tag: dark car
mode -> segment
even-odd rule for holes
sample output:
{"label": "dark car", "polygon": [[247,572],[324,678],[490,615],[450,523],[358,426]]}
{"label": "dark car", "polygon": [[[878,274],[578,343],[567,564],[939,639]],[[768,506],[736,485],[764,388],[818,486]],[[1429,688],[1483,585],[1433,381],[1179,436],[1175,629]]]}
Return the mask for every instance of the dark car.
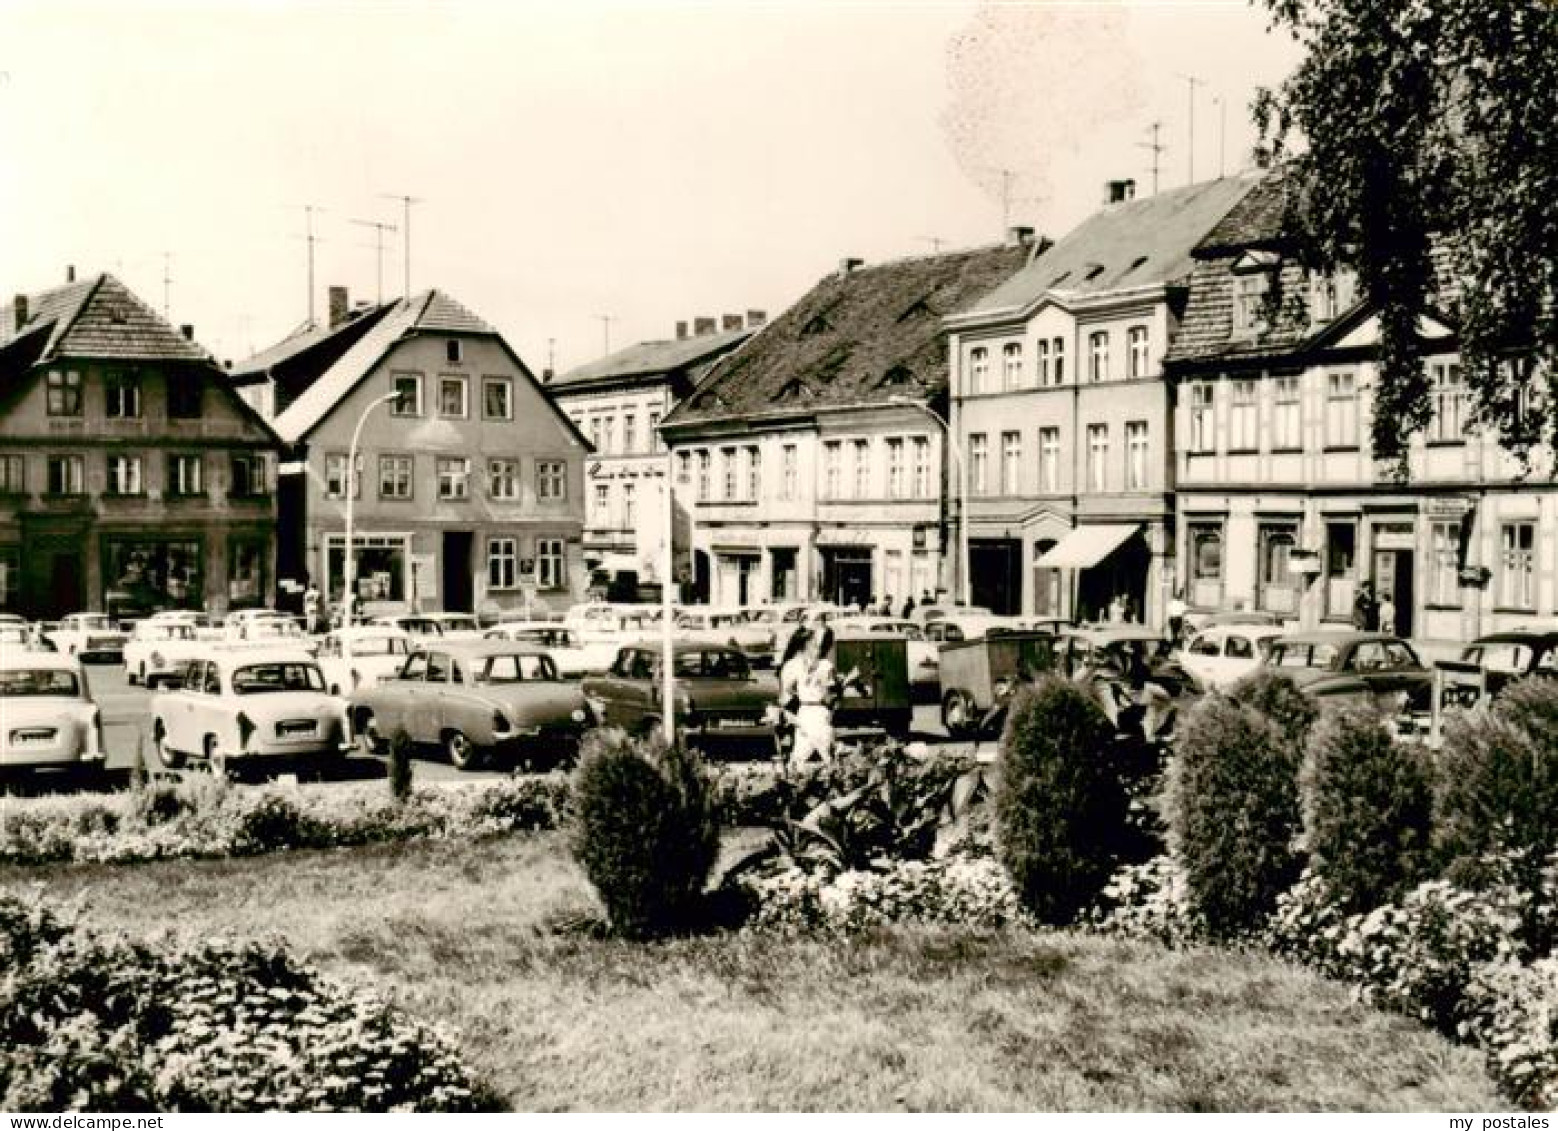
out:
{"label": "dark car", "polygon": [[1470,707],[1499,694],[1512,682],[1533,675],[1558,677],[1558,630],[1519,629],[1490,634],[1479,638],[1464,648],[1458,660],[1441,662],[1437,665],[1444,683],[1444,706]]}
{"label": "dark car", "polygon": [[1400,711],[1427,713],[1431,707],[1433,675],[1406,641],[1388,634],[1340,630],[1286,635],[1271,642],[1269,651],[1261,666],[1286,676],[1308,693],[1320,698],[1365,700]]}
{"label": "dark car", "polygon": [[1135,623],[1079,628],[1062,628],[1057,634],[1057,664],[1066,675],[1074,677],[1097,674],[1131,683],[1139,680],[1156,684],[1174,700],[1201,692],[1199,682],[1171,655],[1171,645],[1162,632]]}
{"label": "dark car", "polygon": [[[754,672],[742,650],[725,645],[680,641],[673,646],[675,713],[678,731],[693,741],[712,738],[773,740],[773,726],[767,714],[778,699],[778,682],[772,674]],[[663,714],[661,644],[648,641],[623,647],[606,674],[585,678],[582,688],[600,722],[640,735],[655,730]]]}
{"label": "dark car", "polygon": [[1055,668],[1058,639],[1052,632],[1000,633],[972,640],[946,643],[940,650],[941,706],[943,726],[954,739],[991,732],[1004,715],[1000,710],[1017,686]]}

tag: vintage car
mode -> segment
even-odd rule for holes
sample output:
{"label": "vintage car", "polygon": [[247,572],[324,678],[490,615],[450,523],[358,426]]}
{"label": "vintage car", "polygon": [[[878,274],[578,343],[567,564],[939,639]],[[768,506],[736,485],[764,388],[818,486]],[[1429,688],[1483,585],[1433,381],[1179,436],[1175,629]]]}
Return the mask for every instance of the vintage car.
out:
{"label": "vintage car", "polygon": [[836,631],[833,660],[837,671],[848,678],[834,710],[834,728],[840,739],[884,734],[906,740],[911,732],[913,701],[907,640],[902,637],[852,632],[840,626]]}
{"label": "vintage car", "polygon": [[224,629],[224,644],[228,646],[258,648],[288,647],[313,652],[318,649],[318,641],[309,636],[297,620],[285,614],[273,614],[267,616],[251,617],[235,619],[229,616]]}
{"label": "vintage car", "polygon": [[941,649],[941,714],[943,726],[951,737],[960,738],[985,735],[991,729],[993,718],[1019,685],[1057,667],[1058,636],[1050,633],[1001,633],[942,645]]}
{"label": "vintage car", "polygon": [[[776,632],[771,626],[749,622],[743,613],[731,610],[677,609],[674,614],[675,634],[678,639],[698,643],[723,644],[740,650],[753,666],[766,666],[772,663]],[[653,625],[646,626],[646,631],[658,631],[658,617]]]}
{"label": "vintage car", "polygon": [[216,646],[209,647],[206,657],[186,664],[182,686],[159,692],[152,700],[152,735],[159,760],[165,768],[178,769],[191,757],[202,758],[214,773],[222,774],[246,765],[280,761],[318,763],[343,757],[350,749],[343,702],[328,693],[323,674],[312,654],[297,648]]}
{"label": "vintage car", "polygon": [[475,614],[456,612],[435,612],[426,614],[427,618],[438,624],[442,640],[478,640],[482,638],[484,629],[479,619]]}
{"label": "vintage car", "polygon": [[599,674],[608,671],[621,645],[606,643],[583,644],[572,629],[559,622],[502,622],[486,631],[484,639],[515,641],[532,644],[545,650],[552,658],[561,676],[566,679],[580,678],[586,675]]}
{"label": "vintage car", "polygon": [[1065,674],[1075,677],[1100,673],[1132,683],[1142,681],[1154,683],[1174,699],[1197,694],[1202,690],[1198,680],[1169,654],[1170,644],[1160,631],[1137,624],[1120,624],[1064,629],[1055,635],[1059,643],[1058,666]]}
{"label": "vintage car", "polygon": [[80,661],[67,655],[4,646],[0,646],[0,771],[44,769],[70,770],[88,777],[101,776],[106,762],[100,711],[94,702]]}
{"label": "vintage car", "polygon": [[126,634],[104,613],[75,613],[62,618],[57,627],[45,635],[58,651],[85,661],[98,659],[118,663],[122,658]]}
{"label": "vintage car", "polygon": [[[773,726],[766,713],[777,702],[778,684],[773,674],[754,672],[743,652],[727,645],[680,641],[672,645],[676,719],[679,731],[693,741],[712,738],[772,740]],[[610,668],[604,675],[587,677],[582,686],[599,722],[640,734],[655,730],[662,715],[661,644],[652,640],[622,647]]]}
{"label": "vintage car", "polygon": [[332,630],[319,643],[317,657],[329,691],[334,695],[346,695],[363,686],[371,686],[398,673],[413,650],[413,638],[399,629],[380,625],[360,625]]}
{"label": "vintage car", "polygon": [[170,682],[182,679],[183,667],[189,661],[206,655],[210,649],[210,643],[199,638],[194,624],[183,619],[153,618],[136,623],[123,650],[127,682],[153,688],[160,682]]}
{"label": "vintage car", "polygon": [[1407,642],[1391,635],[1344,630],[1286,634],[1272,641],[1261,666],[1285,675],[1306,692],[1321,699],[1368,702],[1391,711],[1427,715],[1431,710],[1433,676]]}
{"label": "vintage car", "polygon": [[439,620],[428,614],[415,614],[405,613],[380,615],[368,620],[366,624],[397,629],[407,634],[420,644],[430,644],[442,640],[444,635],[443,627]]}
{"label": "vintage car", "polygon": [[58,652],[56,646],[44,636],[41,630],[19,619],[15,621],[7,620],[0,623],[0,647],[21,651]]}
{"label": "vintage car", "polygon": [[1263,624],[1231,624],[1223,623],[1204,628],[1195,634],[1174,656],[1184,668],[1207,689],[1223,689],[1257,670],[1271,642],[1284,634],[1280,627]]}
{"label": "vintage car", "polygon": [[1434,666],[1442,687],[1440,702],[1443,707],[1462,708],[1474,707],[1501,693],[1511,682],[1530,676],[1558,676],[1558,630],[1520,629],[1486,635],[1466,645],[1457,661],[1440,661]]}
{"label": "vintage car", "polygon": [[[932,625],[922,626],[911,620],[890,617],[854,615],[839,617],[831,625],[840,636],[891,637],[904,640],[909,686],[914,702],[934,703],[939,700],[941,691],[939,672],[939,643],[929,637],[927,631]],[[932,622],[938,627],[941,622]]]}
{"label": "vintage car", "polygon": [[575,684],[563,681],[550,657],[540,648],[508,640],[427,644],[414,651],[398,674],[372,687],[359,688],[348,700],[348,713],[360,750],[377,754],[403,734],[418,746],[440,746],[453,766],[462,770],[477,769],[491,757],[524,765],[563,765],[575,758],[582,734],[594,721],[583,691]]}
{"label": "vintage car", "polygon": [[958,604],[946,604],[928,603],[916,606],[910,617],[918,623],[925,624],[951,616],[963,616],[992,617],[996,615],[989,607]]}
{"label": "vintage car", "polygon": [[1184,618],[1186,632],[1197,631],[1221,625],[1233,625],[1281,627],[1285,624],[1281,615],[1262,610],[1202,610],[1192,609],[1186,611]]}

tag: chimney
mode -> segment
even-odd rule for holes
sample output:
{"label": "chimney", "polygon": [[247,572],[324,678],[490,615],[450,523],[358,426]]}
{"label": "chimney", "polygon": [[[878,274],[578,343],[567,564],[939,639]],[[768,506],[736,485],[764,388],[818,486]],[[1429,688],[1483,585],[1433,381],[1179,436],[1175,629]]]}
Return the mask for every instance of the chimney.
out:
{"label": "chimney", "polygon": [[554,370],[550,366],[542,368],[541,383],[544,385],[550,384],[555,376]]}
{"label": "chimney", "polygon": [[29,303],[28,296],[24,294],[16,294],[13,299],[14,333],[20,333],[28,320],[29,314]]}
{"label": "chimney", "polygon": [[741,314],[724,314],[722,320],[722,332],[740,331],[743,326],[743,320]]}
{"label": "chimney", "polygon": [[699,337],[715,334],[717,326],[717,320],[713,317],[697,316],[694,321],[694,336]]}
{"label": "chimney", "polygon": [[748,329],[755,329],[760,328],[766,324],[766,312],[762,310],[748,310],[746,316],[746,325]]}
{"label": "chimney", "polygon": [[1030,226],[1017,225],[1008,227],[1006,238],[1006,247],[1025,247],[1032,246],[1035,240],[1035,229]]}
{"label": "chimney", "polygon": [[840,277],[848,276],[856,270],[864,265],[864,259],[847,257],[840,259],[838,273]]}
{"label": "chimney", "polygon": [[685,340],[688,336],[688,322],[685,320],[678,320],[675,324],[675,336],[677,340]]}
{"label": "chimney", "polygon": [[180,328],[182,335],[187,340],[193,341],[194,337],[194,328],[192,324],[182,324]]}
{"label": "chimney", "polygon": [[1106,181],[1106,203],[1111,204],[1127,202],[1135,198],[1135,181],[1131,179]]}
{"label": "chimney", "polygon": [[328,289],[328,305],[329,329],[335,329],[348,320],[350,308],[348,293],[348,289],[343,286],[332,285]]}
{"label": "chimney", "polygon": [[66,284],[73,283],[76,281],[76,272],[75,265],[69,264],[66,269]]}

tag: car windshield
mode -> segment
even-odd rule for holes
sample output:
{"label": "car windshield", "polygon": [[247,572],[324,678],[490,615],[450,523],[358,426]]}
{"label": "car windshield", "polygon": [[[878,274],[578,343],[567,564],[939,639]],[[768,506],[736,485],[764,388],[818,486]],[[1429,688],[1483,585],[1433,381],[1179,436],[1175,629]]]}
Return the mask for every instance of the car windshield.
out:
{"label": "car windshield", "polygon": [[429,619],[413,618],[403,618],[398,623],[398,627],[409,633],[416,635],[442,635],[442,630],[438,623]]}
{"label": "car windshield", "polygon": [[749,678],[749,668],[744,657],[738,653],[723,651],[689,652],[678,655],[675,660],[674,670],[676,675],[698,678],[739,680]]}
{"label": "car windshield", "polygon": [[8,698],[38,696],[75,696],[79,689],[76,675],[69,670],[49,669],[9,669],[0,671],[0,697]]}
{"label": "car windshield", "polygon": [[1493,641],[1471,645],[1463,653],[1463,660],[1479,664],[1486,669],[1495,673],[1515,675],[1523,674],[1531,669],[1534,651],[1527,643],[1513,641]]}
{"label": "car windshield", "polygon": [[234,671],[232,678],[233,691],[239,695],[246,695],[276,692],[323,691],[325,682],[317,665],[298,661],[278,661],[244,666]]}
{"label": "car windshield", "polygon": [[558,678],[549,657],[541,655],[512,653],[495,655],[489,658],[484,669],[478,677],[481,681],[493,684],[509,684],[522,682],[553,681]]}
{"label": "car windshield", "polygon": [[1279,643],[1272,646],[1271,663],[1275,667],[1329,669],[1333,664],[1337,655],[1336,645],[1325,643],[1307,644],[1303,643]]}
{"label": "car windshield", "polygon": [[447,631],[479,631],[479,624],[474,617],[458,616],[447,616],[442,618],[441,625]]}
{"label": "car windshield", "polygon": [[248,629],[248,636],[253,637],[297,637],[302,635],[302,631],[298,625],[291,621],[262,619],[252,622]]}
{"label": "car windshield", "polygon": [[350,643],[352,654],[359,656],[401,656],[408,655],[410,651],[410,644],[404,637],[384,635],[370,635],[357,638]]}
{"label": "car windshield", "polygon": [[158,640],[193,640],[196,636],[193,625],[180,622],[164,622],[147,626],[144,630],[148,638]]}

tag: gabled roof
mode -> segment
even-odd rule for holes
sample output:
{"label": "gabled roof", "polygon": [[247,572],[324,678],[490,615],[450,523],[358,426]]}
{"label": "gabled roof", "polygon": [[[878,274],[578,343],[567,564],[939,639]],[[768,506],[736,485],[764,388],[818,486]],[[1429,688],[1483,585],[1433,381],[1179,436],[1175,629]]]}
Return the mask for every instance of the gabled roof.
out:
{"label": "gabled roof", "polygon": [[0,342],[0,350],[26,339],[36,345],[33,335],[47,331],[47,337],[29,365],[67,357],[156,361],[179,360],[213,363],[212,355],[178,331],[113,275],[104,273],[28,297],[28,320],[19,330],[6,318]]}
{"label": "gabled roof", "polygon": [[566,390],[583,385],[616,381],[632,377],[648,377],[673,374],[711,359],[736,347],[749,338],[755,330],[742,330],[674,340],[662,340],[641,342],[575,368],[555,378],[548,386],[555,390]]}
{"label": "gabled roof", "polygon": [[1032,247],[1014,244],[897,260],[829,276],[736,351],[717,361],[701,384],[667,417],[666,425],[883,402],[893,395],[925,399],[944,391],[948,379],[942,321],[945,316],[1011,276],[1030,258]]}
{"label": "gabled roof", "polygon": [[322,355],[337,351],[342,352],[395,307],[393,302],[351,312],[345,321],[333,326],[315,321],[305,321],[284,339],[235,365],[229,373],[235,384],[245,384],[269,376],[318,349]]}
{"label": "gabled roof", "polygon": [[957,312],[960,318],[1026,312],[1046,296],[1085,297],[1134,288],[1171,285],[1183,282],[1192,273],[1192,250],[1258,182],[1253,174],[1189,185],[1128,202],[1107,206],[1079,225],[1012,278]]}

